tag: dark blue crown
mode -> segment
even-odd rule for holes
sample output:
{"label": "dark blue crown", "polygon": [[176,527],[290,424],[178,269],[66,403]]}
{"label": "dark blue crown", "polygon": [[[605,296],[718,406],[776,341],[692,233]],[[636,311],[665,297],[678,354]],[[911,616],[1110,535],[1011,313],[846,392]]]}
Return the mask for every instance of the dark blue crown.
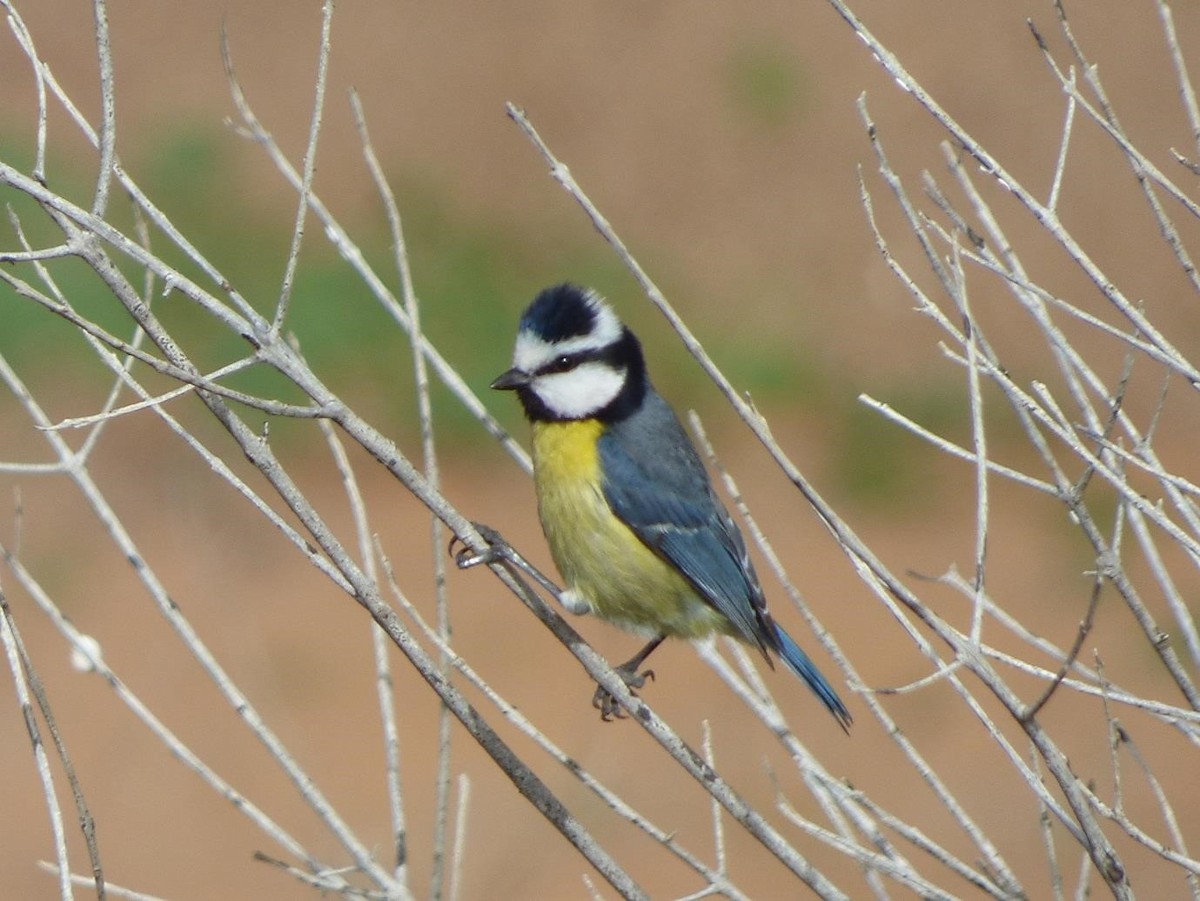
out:
{"label": "dark blue crown", "polygon": [[552,343],[590,334],[595,326],[597,312],[587,290],[571,283],[564,283],[546,289],[539,293],[526,309],[520,320],[520,329],[534,333],[547,342]]}

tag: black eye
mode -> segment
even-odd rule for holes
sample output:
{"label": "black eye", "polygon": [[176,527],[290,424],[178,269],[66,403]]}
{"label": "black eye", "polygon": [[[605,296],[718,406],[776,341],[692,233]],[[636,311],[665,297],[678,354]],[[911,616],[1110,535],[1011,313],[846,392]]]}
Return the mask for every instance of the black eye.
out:
{"label": "black eye", "polygon": [[549,374],[565,372],[575,367],[578,361],[574,356],[568,355],[560,355],[541,368],[542,373]]}

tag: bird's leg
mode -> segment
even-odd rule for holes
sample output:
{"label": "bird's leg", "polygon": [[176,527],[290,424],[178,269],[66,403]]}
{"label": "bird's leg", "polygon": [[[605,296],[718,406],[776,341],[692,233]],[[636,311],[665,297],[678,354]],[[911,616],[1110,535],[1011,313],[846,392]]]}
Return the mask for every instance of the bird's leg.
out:
{"label": "bird's leg", "polygon": [[[646,644],[633,658],[614,668],[634,696],[638,696],[636,690],[643,687],[647,679],[654,679],[654,671],[649,669],[639,672],[640,667],[650,655],[665,639],[666,635],[659,635]],[[625,714],[615,696],[602,686],[598,686],[592,700],[592,706],[600,711],[602,720],[609,721],[614,717],[623,718]]]}

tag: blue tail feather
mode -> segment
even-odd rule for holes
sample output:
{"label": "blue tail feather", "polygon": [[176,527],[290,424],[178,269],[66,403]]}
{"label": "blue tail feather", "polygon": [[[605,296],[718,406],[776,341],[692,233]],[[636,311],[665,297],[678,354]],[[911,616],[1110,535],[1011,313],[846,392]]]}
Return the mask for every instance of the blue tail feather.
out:
{"label": "blue tail feather", "polygon": [[833,688],[807,655],[779,624],[773,624],[779,644],[779,656],[790,669],[806,683],[838,720],[843,729],[848,731],[852,718],[848,710]]}

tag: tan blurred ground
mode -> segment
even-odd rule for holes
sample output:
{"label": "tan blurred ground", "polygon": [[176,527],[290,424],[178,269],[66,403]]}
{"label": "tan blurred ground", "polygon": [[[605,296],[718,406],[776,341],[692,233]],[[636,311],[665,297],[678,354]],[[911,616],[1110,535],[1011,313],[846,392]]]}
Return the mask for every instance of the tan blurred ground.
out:
{"label": "tan blurred ground", "polygon": [[[823,349],[850,406],[859,392],[946,378],[934,334],[880,263],[859,202],[856,165],[876,169],[853,102],[864,89],[896,167],[909,176],[940,165],[939,135],[884,76],[846,26],[822,3],[415,4],[343,2],[334,17],[331,86],[316,189],[351,221],[376,215],[344,95],[349,85],[361,92],[379,154],[391,166],[438,185],[457,209],[535,236],[540,230],[590,231],[503,112],[505,100],[520,104],[682,310],[715,334],[792,336]],[[114,426],[97,454],[96,474],[175,600],[350,823],[382,849],[389,841],[366,617],[352,602],[309,576],[306,566],[158,427]],[[99,826],[109,879],[171,898],[308,897],[305,891],[251,858],[254,849],[276,850],[149,739],[100,682],[71,674],[60,642],[0,573],[45,678]],[[23,551],[80,627],[100,640],[112,665],[217,770],[331,858],[338,855],[184,653],[73,492],[57,481],[23,479]],[[124,155],[135,175],[141,151],[162,131],[231,114],[217,46],[223,21],[249,99],[287,150],[299,155],[307,129],[319,23],[317,4],[128,2],[110,8]],[[1053,33],[1050,4],[862,4],[856,8],[934,95],[1021,178],[1048,180],[1064,107],[1023,22],[1028,14]],[[708,807],[634,725],[600,725],[586,703],[592,689],[579,669],[484,572],[449,575],[457,647],[576,758],[698,851],[708,847]],[[720,412],[711,424],[722,454],[814,609],[873,687],[903,684],[926,673],[799,497],[765,463],[765,455]],[[1039,898],[1047,870],[1032,799],[944,686],[889,701],[894,715]],[[457,741],[454,767],[473,778],[464,898],[583,897],[582,864],[466,741]],[[1089,559],[1054,506],[996,497],[988,583],[995,597],[1066,646],[1087,600]],[[1096,178],[1120,171],[1102,140],[1079,138],[1082,165],[1068,173],[1062,216],[1184,347],[1198,330],[1127,176],[1097,197]],[[792,797],[808,799],[788,762],[684,645],[662,650],[649,700],[692,742],[710,719],[720,765],[754,804],[771,805],[767,762]],[[1096,54],[1127,129],[1158,149],[1189,146],[1154,16],[1135,3],[1080,11],[1076,29]],[[974,523],[969,470],[939,463],[929,466],[930,491],[910,510],[847,510],[852,522],[896,572],[970,571]],[[901,815],[940,835],[946,817],[854,698],[858,724],[847,739],[784,673],[770,677],[819,759]],[[19,714],[8,691],[0,703],[0,883],[7,898],[51,898],[54,884],[31,863],[53,854]],[[496,525],[545,563],[529,486],[494,448],[444,448],[446,494],[470,516]],[[427,875],[435,705],[402,667],[398,679],[410,793],[409,847],[419,894]],[[81,4],[42,0],[21,9],[61,82],[94,109],[95,81],[90,14]],[[642,843],[574,782],[534,754],[547,781],[654,897],[682,891],[678,869],[663,857],[627,859]],[[384,546],[400,572],[425,572],[431,560],[423,511],[365,461],[357,460]],[[782,54],[798,67],[800,94],[780,123],[758,120],[729,96],[738,52]],[[1090,641],[1120,684],[1171,699],[1117,601],[1108,598]],[[836,463],[823,420],[773,409],[779,439],[823,491]],[[1054,725],[1077,773],[1109,778],[1100,707],[1075,704]],[[798,885],[735,829],[728,829],[733,877],[755,898],[794,896]],[[286,220],[294,201],[256,151],[236,137],[235,187]],[[0,105],[7,134],[29,135],[29,79],[9,39],[0,52]],[[1143,748],[1176,798],[1182,826],[1195,837],[1200,804],[1186,774],[1171,769],[1183,743]],[[326,462],[315,454],[299,471],[347,536],[351,528]],[[1083,281],[1052,252],[1026,260],[1068,293]],[[633,639],[584,621],[583,634],[614,660],[630,651]],[[852,879],[850,866],[798,836],[800,848],[837,878]],[[1155,883],[1155,870],[1134,882],[1143,897],[1179,897],[1182,885]],[[1020,322],[991,322],[1021,363]],[[1177,4],[1180,33],[1200,35],[1199,11]],[[927,596],[961,621],[966,611],[946,589]],[[508,335],[480,352],[505,365]],[[23,422],[7,394],[0,401],[4,422]],[[894,232],[899,219],[880,198],[880,223]],[[721,302],[689,308],[686,288]],[[81,414],[63,397],[53,416]],[[71,143],[58,115],[51,137]],[[1145,858],[1123,843],[1131,867]],[[670,341],[662,328],[647,343]]]}

